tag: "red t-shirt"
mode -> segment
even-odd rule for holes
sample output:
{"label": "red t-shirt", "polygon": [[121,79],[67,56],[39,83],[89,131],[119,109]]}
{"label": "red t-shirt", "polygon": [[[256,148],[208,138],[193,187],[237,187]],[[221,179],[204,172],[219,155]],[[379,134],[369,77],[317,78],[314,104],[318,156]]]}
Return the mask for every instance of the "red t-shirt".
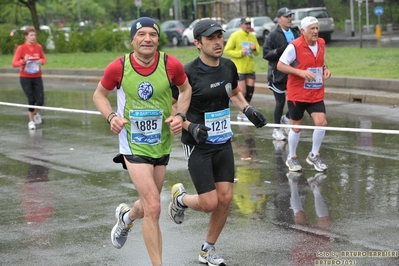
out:
{"label": "red t-shirt", "polygon": [[[122,56],[110,63],[106,68],[103,76],[100,82],[101,82],[102,86],[108,90],[112,90],[120,87],[123,71],[124,60],[124,56]],[[166,70],[170,81],[178,86],[182,85],[186,79],[186,75],[183,66],[179,60],[173,56],[167,54],[166,66]],[[157,66],[158,61],[159,57],[159,52],[157,52],[155,58],[154,63],[148,67],[144,67],[138,64],[134,58],[133,53],[130,54],[132,64],[134,68],[139,74],[144,75],[148,75],[154,71]]]}
{"label": "red t-shirt", "polygon": [[37,43],[29,44],[31,43],[26,42],[23,44],[18,46],[13,59],[12,64],[13,68],[21,67],[20,74],[21,77],[34,78],[40,77],[42,76],[42,72],[40,66],[38,67],[38,71],[35,73],[29,73],[25,71],[26,63],[24,59],[27,54],[29,57],[29,61],[35,62],[41,59],[42,61],[41,65],[44,65],[46,63],[46,59],[41,45]]}

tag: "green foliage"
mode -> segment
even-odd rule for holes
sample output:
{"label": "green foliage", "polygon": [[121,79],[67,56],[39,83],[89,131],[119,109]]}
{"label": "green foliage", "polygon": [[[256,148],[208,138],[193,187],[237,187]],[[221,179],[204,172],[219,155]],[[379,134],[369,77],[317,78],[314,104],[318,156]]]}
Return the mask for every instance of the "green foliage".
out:
{"label": "green foliage", "polygon": [[49,52],[48,48],[47,50],[47,45],[46,45],[49,40],[49,36],[50,37],[48,33],[44,31],[38,31],[36,35],[36,39],[37,43],[41,44],[44,51],[45,52]]}
{"label": "green foliage", "polygon": [[80,37],[78,44],[79,51],[81,51],[87,53],[95,51],[95,45],[93,41],[92,40],[92,34],[91,30],[87,29],[86,29],[82,31]]}
{"label": "green foliage", "polygon": [[157,49],[162,50],[165,45],[168,44],[167,36],[166,33],[162,32],[161,31],[159,42],[159,48]]}
{"label": "green foliage", "polygon": [[59,31],[55,31],[53,38],[55,46],[55,51],[53,52],[60,53],[70,53],[77,52],[78,50],[80,36],[80,32],[78,31],[71,31],[67,33],[57,30]]}
{"label": "green foliage", "polygon": [[68,44],[69,42],[69,48],[71,51],[72,52],[78,52],[79,50],[79,46],[82,33],[81,31],[77,30],[73,31],[72,30],[69,34],[69,39]]}
{"label": "green foliage", "polygon": [[114,31],[112,34],[112,36],[114,43],[113,51],[122,52],[126,52],[131,50],[130,37],[130,32],[126,31]]}
{"label": "green foliage", "polygon": [[112,33],[113,32],[110,33],[107,31],[103,29],[98,29],[100,30],[95,30],[93,33],[93,37],[91,41],[95,44],[94,45],[95,50],[91,52],[107,51],[111,51],[112,49],[112,43],[113,39],[111,35]]}
{"label": "green foliage", "polygon": [[0,29],[0,35],[2,36],[0,39],[0,54],[12,54],[17,44],[16,39],[11,36],[10,35],[10,31],[5,29]]}

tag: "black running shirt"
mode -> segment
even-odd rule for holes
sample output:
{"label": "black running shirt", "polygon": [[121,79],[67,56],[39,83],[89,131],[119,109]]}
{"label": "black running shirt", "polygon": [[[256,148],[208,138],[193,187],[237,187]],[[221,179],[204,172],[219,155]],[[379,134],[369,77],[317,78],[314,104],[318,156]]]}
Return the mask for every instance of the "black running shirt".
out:
{"label": "black running shirt", "polygon": [[[211,67],[204,65],[200,59],[197,58],[184,67],[189,82],[192,87],[192,96],[190,105],[186,115],[188,121],[200,124],[204,124],[204,113],[223,110],[230,107],[230,97],[233,90],[238,89],[238,76],[236,66],[231,60],[224,58],[220,58],[220,64],[216,67]],[[182,131],[182,143],[187,144],[198,146],[191,134],[184,130]],[[200,144],[206,146],[213,144]]]}

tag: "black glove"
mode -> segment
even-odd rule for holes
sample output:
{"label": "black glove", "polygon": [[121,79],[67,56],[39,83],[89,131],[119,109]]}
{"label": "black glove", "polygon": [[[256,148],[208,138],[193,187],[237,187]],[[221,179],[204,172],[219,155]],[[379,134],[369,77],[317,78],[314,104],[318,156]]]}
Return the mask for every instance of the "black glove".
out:
{"label": "black glove", "polygon": [[190,123],[188,128],[188,132],[194,137],[195,141],[199,144],[204,143],[208,137],[208,131],[211,129],[201,124]]}
{"label": "black glove", "polygon": [[123,168],[126,170],[127,170],[126,164],[124,160],[124,158],[122,154],[118,154],[113,158],[113,162],[116,163],[121,163]]}
{"label": "black glove", "polygon": [[246,107],[245,107],[243,111],[244,113],[251,122],[258,128],[265,126],[267,123],[266,119],[261,113],[250,106]]}

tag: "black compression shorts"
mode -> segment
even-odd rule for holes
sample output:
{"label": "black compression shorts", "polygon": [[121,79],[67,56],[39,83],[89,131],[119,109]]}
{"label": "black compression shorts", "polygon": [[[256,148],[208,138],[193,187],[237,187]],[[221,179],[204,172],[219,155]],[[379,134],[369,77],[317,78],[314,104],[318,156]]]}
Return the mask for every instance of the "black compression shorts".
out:
{"label": "black compression shorts", "polygon": [[220,144],[209,146],[209,145],[205,148],[201,148],[194,146],[183,144],[185,155],[188,162],[188,169],[192,180],[198,194],[202,194],[214,190],[216,182],[234,182],[235,171],[234,158],[231,142],[230,141],[224,144]]}

